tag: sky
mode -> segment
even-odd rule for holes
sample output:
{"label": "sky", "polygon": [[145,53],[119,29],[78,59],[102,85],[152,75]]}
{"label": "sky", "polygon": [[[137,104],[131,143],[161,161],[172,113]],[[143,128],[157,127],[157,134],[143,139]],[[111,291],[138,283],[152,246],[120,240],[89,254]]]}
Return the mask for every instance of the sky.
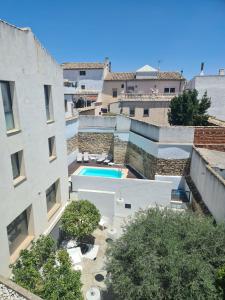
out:
{"label": "sky", "polygon": [[146,64],[157,67],[160,60],[160,69],[164,71],[184,71],[184,76],[189,79],[200,73],[200,63],[205,61],[205,74],[217,74],[219,68],[225,67],[225,0],[82,0],[68,0],[64,1],[54,0],[0,0],[0,19],[4,20],[19,27],[30,27],[34,33],[43,45],[59,63],[71,61],[103,61],[105,57],[109,57],[112,64],[112,70],[116,72],[125,71],[134,71]]}

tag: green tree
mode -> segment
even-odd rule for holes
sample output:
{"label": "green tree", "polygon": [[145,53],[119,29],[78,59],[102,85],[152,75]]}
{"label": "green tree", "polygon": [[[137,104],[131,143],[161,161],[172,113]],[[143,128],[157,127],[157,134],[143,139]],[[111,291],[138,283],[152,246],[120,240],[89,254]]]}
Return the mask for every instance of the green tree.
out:
{"label": "green tree", "polygon": [[[43,267],[44,287],[42,295],[43,299],[54,300],[69,300],[73,299],[78,300],[82,300],[83,298],[81,291],[81,287],[82,285],[80,279],[82,273],[73,271],[71,267],[72,267],[70,259],[68,253],[64,250],[59,250],[55,256],[53,255],[49,258]],[[57,260],[57,264],[55,263]]]}
{"label": "green tree", "polygon": [[170,109],[168,113],[168,120],[171,125],[197,126],[205,126],[208,124],[208,120],[209,116],[206,113],[211,104],[211,100],[207,96],[206,92],[200,100],[198,98],[198,92],[194,89],[195,90],[184,91],[183,94],[173,98],[170,103]]}
{"label": "green tree", "polygon": [[78,201],[72,201],[66,208],[62,216],[61,221],[61,227],[67,236],[79,239],[85,236],[87,236],[93,233],[93,232],[97,227],[100,220],[100,213],[98,209],[93,204],[86,200],[82,200]]}
{"label": "green tree", "polygon": [[33,243],[30,250],[25,250],[21,251],[20,257],[15,264],[11,265],[12,271],[12,279],[21,286],[29,290],[33,293],[47,300],[67,300],[71,299],[82,300],[81,288],[80,273],[73,270],[68,253],[64,250],[57,251],[54,240],[48,236],[41,236],[38,240]]}
{"label": "green tree", "polygon": [[107,270],[110,274],[108,282],[108,287],[114,291],[116,299],[130,300],[167,299],[194,299],[198,300],[209,299],[223,299],[222,292],[217,283],[217,271],[220,266],[224,265],[225,259],[225,229],[224,224],[214,225],[213,220],[189,213],[179,213],[168,210],[151,209],[145,212],[138,213],[126,228],[122,237],[112,244],[107,254]]}

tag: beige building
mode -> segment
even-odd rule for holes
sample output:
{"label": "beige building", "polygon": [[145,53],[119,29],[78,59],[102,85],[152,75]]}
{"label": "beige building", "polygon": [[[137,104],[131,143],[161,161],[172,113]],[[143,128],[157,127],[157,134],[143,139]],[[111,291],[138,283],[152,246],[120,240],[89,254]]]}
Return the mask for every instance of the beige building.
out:
{"label": "beige building", "polygon": [[108,72],[104,81],[101,99],[103,112],[108,111],[115,113],[122,113],[149,122],[158,122],[162,124],[167,123],[167,114],[170,101],[172,98],[182,92],[184,88],[185,80],[181,73],[177,72],[167,72],[159,71],[147,65],[132,73],[125,73],[127,72],[120,73]]}
{"label": "beige building", "polygon": [[50,232],[52,228],[58,220],[68,199],[67,162],[65,135],[65,120],[63,100],[63,76],[61,68],[40,44],[29,28],[22,29],[0,21],[0,156],[0,268],[0,274],[10,276],[9,264],[15,262],[19,255],[21,249],[27,248],[33,240],[41,234]]}

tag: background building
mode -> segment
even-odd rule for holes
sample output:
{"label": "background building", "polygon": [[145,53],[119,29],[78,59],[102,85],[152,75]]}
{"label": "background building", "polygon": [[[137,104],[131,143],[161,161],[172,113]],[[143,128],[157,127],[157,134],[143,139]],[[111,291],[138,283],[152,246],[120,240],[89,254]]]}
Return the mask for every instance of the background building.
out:
{"label": "background building", "polygon": [[211,99],[211,106],[208,111],[208,113],[212,116],[216,117],[218,119],[225,121],[225,73],[224,69],[220,69],[218,73],[218,75],[204,75],[203,71],[200,76],[196,76],[191,80],[189,81],[186,87],[188,89],[196,89],[199,93],[200,98],[206,91],[208,95]]}
{"label": "background building", "polygon": [[65,134],[65,120],[63,100],[63,75],[60,67],[40,44],[32,33],[30,29],[21,29],[0,21],[0,144],[0,224],[0,274],[8,276],[10,272],[8,266],[17,259],[21,249],[28,247],[31,241],[43,233],[50,231],[58,219],[68,198],[68,191]]}
{"label": "background building", "polygon": [[110,63],[107,57],[103,63],[98,62],[78,63],[79,62],[64,63],[62,64],[64,80],[64,95],[66,116],[71,115],[71,105],[81,111],[87,107],[93,106],[93,114],[95,114],[94,103],[99,100],[99,96],[102,91],[103,81],[106,75],[110,68]]}
{"label": "background building", "polygon": [[133,73],[120,73],[108,72],[104,81],[102,95],[102,110],[105,111],[109,110],[114,113],[123,113],[132,117],[150,122],[157,122],[161,124],[167,124],[167,114],[170,101],[172,98],[182,92],[184,88],[185,80],[180,72],[163,72],[153,68],[150,66],[146,65]]}

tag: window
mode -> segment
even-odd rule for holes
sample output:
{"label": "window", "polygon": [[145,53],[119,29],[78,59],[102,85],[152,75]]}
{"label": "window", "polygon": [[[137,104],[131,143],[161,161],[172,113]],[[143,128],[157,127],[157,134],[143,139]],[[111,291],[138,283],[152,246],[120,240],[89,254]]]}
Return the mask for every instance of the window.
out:
{"label": "window", "polygon": [[127,92],[130,93],[134,92],[134,86],[130,86],[127,88]]}
{"label": "window", "polygon": [[49,155],[49,160],[53,160],[51,159],[56,158],[56,154],[55,143],[55,138],[54,136],[49,138],[48,139]]}
{"label": "window", "polygon": [[112,89],[112,96],[113,98],[117,98],[117,89],[113,88],[115,89]]}
{"label": "window", "polygon": [[135,115],[135,108],[130,108],[130,117],[134,117]]}
{"label": "window", "polygon": [[5,118],[7,131],[14,129],[15,127],[13,112],[13,106],[11,92],[10,87],[10,83],[5,81],[0,81],[0,84],[2,96],[4,109]]}
{"label": "window", "polygon": [[124,88],[124,84],[121,84],[121,88],[123,89]]}
{"label": "window", "polygon": [[85,76],[86,75],[86,71],[83,70],[79,72],[80,74],[80,76]]}
{"label": "window", "polygon": [[64,104],[65,112],[68,112],[68,104],[67,100],[64,100]]}
{"label": "window", "polygon": [[81,89],[85,90],[85,85],[81,85]]}
{"label": "window", "polygon": [[143,115],[144,117],[148,117],[149,115],[149,109],[144,109],[143,111]]}
{"label": "window", "polygon": [[47,121],[53,121],[53,107],[52,103],[51,86],[49,85],[44,85],[45,102],[46,113]]}
{"label": "window", "polygon": [[22,150],[20,151],[15,153],[11,155],[11,161],[13,177],[13,180],[16,180],[14,183],[16,183],[19,181],[17,180],[20,176],[21,178],[21,180],[25,178],[25,172],[23,164],[23,152]]}
{"label": "window", "polygon": [[175,88],[173,87],[171,88],[164,88],[164,93],[175,93]]}
{"label": "window", "polygon": [[125,208],[131,209],[131,204],[125,204]]}
{"label": "window", "polygon": [[7,233],[8,237],[10,254],[12,254],[18,247],[28,236],[28,223],[27,212],[26,210],[22,213],[7,226]]}
{"label": "window", "polygon": [[47,212],[48,212],[54,207],[57,202],[57,189],[58,183],[55,183],[51,185],[46,191],[46,196]]}

